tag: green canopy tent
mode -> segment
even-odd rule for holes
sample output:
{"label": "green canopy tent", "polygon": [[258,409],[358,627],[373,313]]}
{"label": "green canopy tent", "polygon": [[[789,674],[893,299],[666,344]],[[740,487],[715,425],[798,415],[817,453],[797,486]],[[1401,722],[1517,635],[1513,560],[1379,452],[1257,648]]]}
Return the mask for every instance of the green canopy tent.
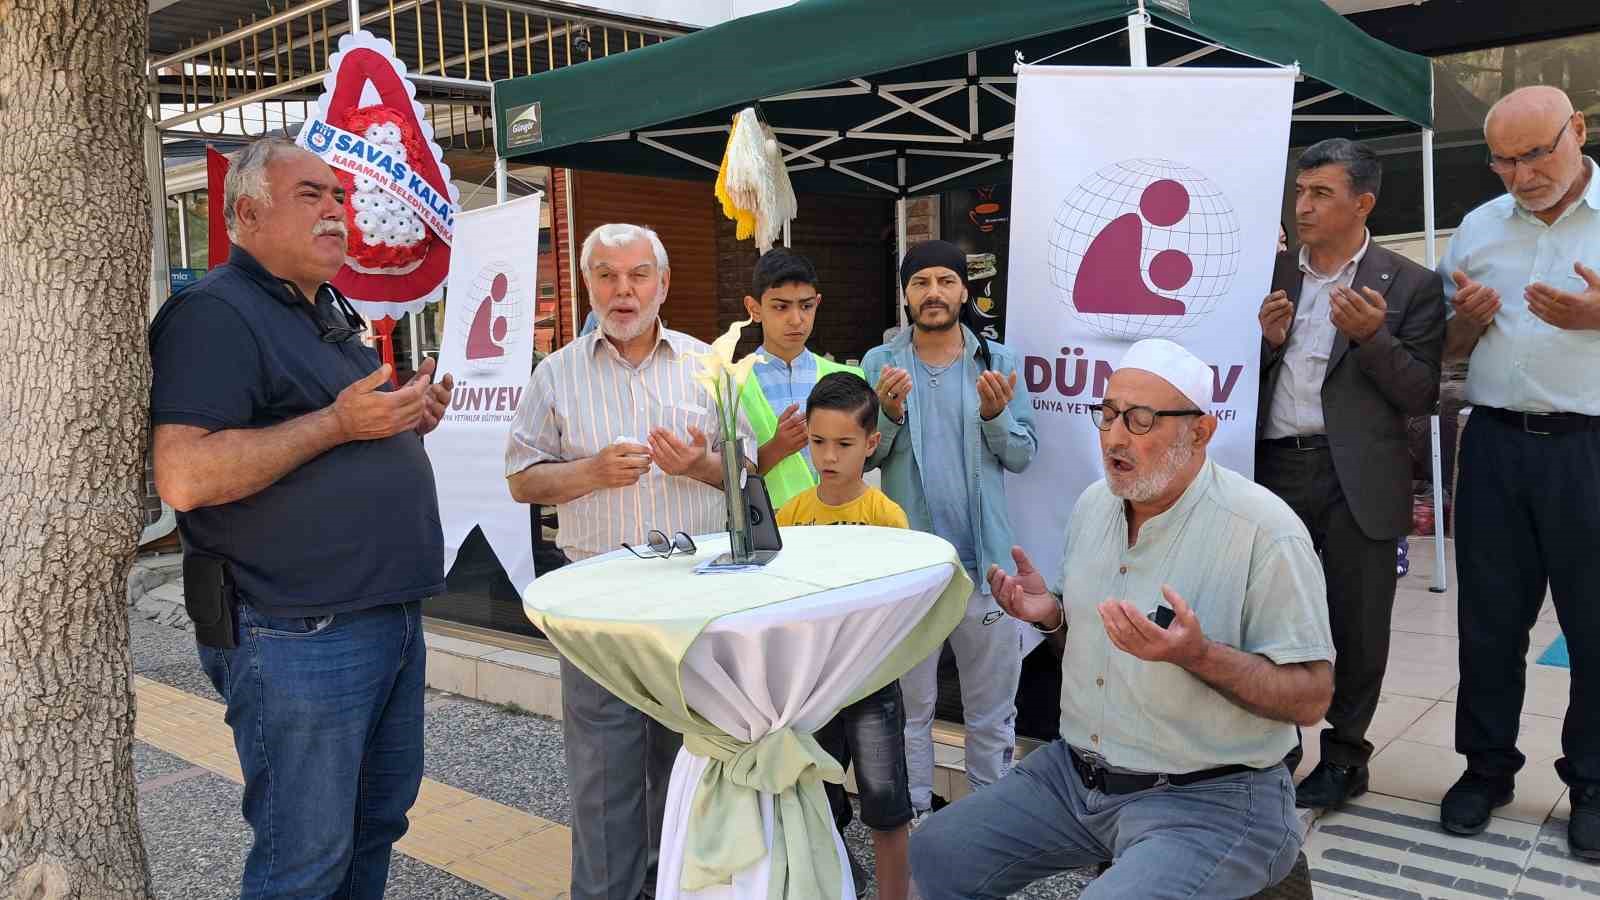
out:
{"label": "green canopy tent", "polygon": [[874,0],[802,0],[790,6],[738,19],[664,43],[573,67],[495,83],[495,122],[525,118],[517,134],[497,126],[497,147],[503,158],[600,170],[694,178],[713,178],[733,111],[759,101],[769,122],[784,139],[796,190],[901,194],[951,184],[969,173],[988,183],[1007,181],[1016,61],[1033,62],[1075,44],[1088,42],[1070,61],[1089,65],[1126,63],[1129,53],[1115,41],[1091,41],[1134,14],[1129,44],[1145,45],[1166,64],[1299,64],[1305,77],[1297,94],[1297,124],[1308,142],[1332,125],[1365,126],[1373,132],[1432,123],[1432,81],[1430,61],[1375,41],[1317,0],[1158,0],[1144,14],[1144,0],[1003,0],[986,9],[955,0],[924,0],[912,8]]}
{"label": "green canopy tent", "polygon": [[[500,172],[507,161],[710,181],[717,175],[733,113],[754,103],[777,135],[796,191],[876,195],[897,200],[898,250],[905,252],[905,198],[931,191],[1010,182],[1017,63],[1061,62],[1078,65],[1299,66],[1291,141],[1300,146],[1330,136],[1374,137],[1422,128],[1424,225],[1429,265],[1434,262],[1433,171],[1433,75],[1431,61],[1373,39],[1319,0],[1000,0],[983,5],[955,0],[922,0],[914,6],[873,0],[801,0],[789,6],[739,19],[655,45],[563,69],[494,82],[493,108]],[[1435,505],[1441,503],[1437,419],[1434,423]],[[1444,590],[1443,552],[1434,570],[1436,590]]]}

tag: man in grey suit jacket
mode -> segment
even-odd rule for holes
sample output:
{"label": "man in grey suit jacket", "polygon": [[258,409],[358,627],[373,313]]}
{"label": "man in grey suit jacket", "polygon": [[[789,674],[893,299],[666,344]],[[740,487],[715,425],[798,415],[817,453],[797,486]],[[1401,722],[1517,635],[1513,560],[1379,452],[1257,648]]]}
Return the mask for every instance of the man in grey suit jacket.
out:
{"label": "man in grey suit jacket", "polygon": [[1382,168],[1371,150],[1346,139],[1331,139],[1308,148],[1296,162],[1296,232],[1302,244],[1298,257],[1280,253],[1271,293],[1260,308],[1263,353],[1256,479],[1284,499],[1304,521],[1322,558],[1336,653],[1334,697],[1321,738],[1321,761],[1296,789],[1298,806],[1337,807],[1368,789],[1367,764],[1374,748],[1365,735],[1375,713],[1388,658],[1390,626],[1396,583],[1396,540],[1410,531],[1412,462],[1407,444],[1406,417],[1430,414],[1438,398],[1444,322],[1442,286],[1435,273],[1372,243],[1366,224],[1378,197]]}

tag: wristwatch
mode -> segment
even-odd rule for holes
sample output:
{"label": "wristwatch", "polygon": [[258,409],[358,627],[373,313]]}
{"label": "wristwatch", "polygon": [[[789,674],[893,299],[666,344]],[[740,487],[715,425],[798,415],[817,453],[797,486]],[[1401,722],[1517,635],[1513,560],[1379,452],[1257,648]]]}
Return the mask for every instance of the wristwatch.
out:
{"label": "wristwatch", "polygon": [[1058,625],[1051,629],[1046,630],[1039,627],[1038,623],[1030,623],[1031,627],[1037,632],[1041,634],[1051,634],[1062,631],[1065,627],[1067,618],[1065,613],[1063,597],[1052,593],[1051,595],[1056,601],[1060,618]]}

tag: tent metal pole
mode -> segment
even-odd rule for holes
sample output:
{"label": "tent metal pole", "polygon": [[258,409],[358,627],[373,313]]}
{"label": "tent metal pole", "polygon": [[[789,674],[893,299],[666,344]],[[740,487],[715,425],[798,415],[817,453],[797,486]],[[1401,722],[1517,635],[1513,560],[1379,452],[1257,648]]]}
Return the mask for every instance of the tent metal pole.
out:
{"label": "tent metal pole", "polygon": [[[1441,447],[1441,418],[1437,413],[1430,418],[1430,429],[1435,556],[1433,579],[1430,592],[1444,593],[1448,586],[1445,534],[1445,515],[1443,499],[1443,471]],[[1435,217],[1434,134],[1433,129],[1422,129],[1423,206],[1425,248],[1424,257],[1426,265],[1431,269],[1437,266],[1436,227]]]}
{"label": "tent metal pole", "polygon": [[505,159],[497,156],[495,165],[496,204],[502,204],[508,201],[508,164]]}
{"label": "tent metal pole", "polygon": [[[896,201],[896,221],[897,249],[895,271],[895,283],[900,285],[899,266],[903,262],[908,248],[907,243],[907,219],[908,215],[907,200],[903,194]],[[899,327],[904,329],[907,325],[903,288],[897,287],[897,319]]]}
{"label": "tent metal pole", "polygon": [[349,0],[350,28],[350,32],[354,33],[361,30],[360,4],[358,0]]}
{"label": "tent metal pole", "polygon": [[1130,66],[1140,68],[1148,67],[1148,60],[1146,36],[1146,30],[1149,24],[1149,16],[1145,10],[1143,0],[1139,0],[1137,10],[1127,16],[1129,39]]}

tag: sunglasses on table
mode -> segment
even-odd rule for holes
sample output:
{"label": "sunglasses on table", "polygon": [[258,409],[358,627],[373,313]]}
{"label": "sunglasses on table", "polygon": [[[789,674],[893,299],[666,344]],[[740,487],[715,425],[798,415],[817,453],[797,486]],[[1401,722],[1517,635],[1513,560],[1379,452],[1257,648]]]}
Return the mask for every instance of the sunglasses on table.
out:
{"label": "sunglasses on table", "polygon": [[667,534],[659,530],[652,530],[647,533],[646,546],[642,549],[624,542],[620,545],[639,559],[669,558],[675,554],[693,555],[698,551],[690,536],[680,531],[669,538]]}
{"label": "sunglasses on table", "polygon": [[1102,431],[1110,431],[1120,415],[1129,433],[1136,435],[1144,435],[1151,431],[1160,417],[1198,417],[1207,414],[1200,410],[1158,410],[1144,406],[1133,406],[1123,410],[1110,403],[1089,404],[1090,415],[1097,428]]}

